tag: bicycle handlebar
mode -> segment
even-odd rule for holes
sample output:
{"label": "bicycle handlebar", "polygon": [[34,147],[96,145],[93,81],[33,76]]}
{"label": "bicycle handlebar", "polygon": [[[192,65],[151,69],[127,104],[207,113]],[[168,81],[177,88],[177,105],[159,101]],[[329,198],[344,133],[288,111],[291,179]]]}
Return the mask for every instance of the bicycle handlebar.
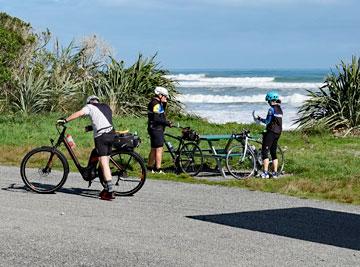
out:
{"label": "bicycle handlebar", "polygon": [[242,132],[237,134],[233,133],[232,136],[233,138],[237,139],[241,138],[242,139],[246,138],[250,138],[250,131],[248,130],[243,130]]}

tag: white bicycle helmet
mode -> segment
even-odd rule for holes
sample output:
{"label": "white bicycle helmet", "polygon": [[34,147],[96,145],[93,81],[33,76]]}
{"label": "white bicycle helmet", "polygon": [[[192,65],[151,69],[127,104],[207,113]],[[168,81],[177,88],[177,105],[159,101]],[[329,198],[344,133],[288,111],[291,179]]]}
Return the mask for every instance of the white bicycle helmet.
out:
{"label": "white bicycle helmet", "polygon": [[156,95],[163,95],[167,97],[168,98],[169,98],[169,94],[167,89],[163,87],[156,87],[154,91]]}
{"label": "white bicycle helmet", "polygon": [[95,100],[99,102],[99,98],[97,96],[93,95],[92,95],[88,97],[87,98],[86,102],[88,105],[91,101]]}

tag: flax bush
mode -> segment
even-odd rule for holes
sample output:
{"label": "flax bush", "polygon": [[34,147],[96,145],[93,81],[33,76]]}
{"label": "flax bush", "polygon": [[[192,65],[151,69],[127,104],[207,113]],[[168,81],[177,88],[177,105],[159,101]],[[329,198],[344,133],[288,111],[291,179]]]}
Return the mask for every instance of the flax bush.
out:
{"label": "flax bush", "polygon": [[308,91],[309,99],[300,107],[299,112],[300,117],[297,121],[301,129],[307,129],[321,125],[335,131],[345,131],[345,135],[357,129],[360,129],[360,75],[359,62],[357,58],[353,56],[351,64],[347,64],[344,62],[336,66],[336,71],[332,71],[332,73],[328,75],[323,86],[316,92]]}

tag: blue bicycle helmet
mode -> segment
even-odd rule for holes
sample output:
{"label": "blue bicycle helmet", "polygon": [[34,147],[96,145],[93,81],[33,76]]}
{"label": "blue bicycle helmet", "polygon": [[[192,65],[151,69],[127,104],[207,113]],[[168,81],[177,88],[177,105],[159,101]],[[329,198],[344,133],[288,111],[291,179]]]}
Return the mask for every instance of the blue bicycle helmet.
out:
{"label": "blue bicycle helmet", "polygon": [[267,93],[265,99],[267,101],[275,101],[279,100],[279,96],[277,92],[275,91],[271,91]]}

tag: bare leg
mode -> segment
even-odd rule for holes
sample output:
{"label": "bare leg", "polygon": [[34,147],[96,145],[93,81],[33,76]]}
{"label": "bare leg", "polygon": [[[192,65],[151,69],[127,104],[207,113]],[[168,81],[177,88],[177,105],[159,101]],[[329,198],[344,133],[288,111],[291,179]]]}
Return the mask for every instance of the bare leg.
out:
{"label": "bare leg", "polygon": [[156,148],[155,161],[155,166],[158,170],[159,169],[161,168],[161,164],[163,151],[163,147],[158,147],[160,148]]}
{"label": "bare leg", "polygon": [[277,172],[278,168],[278,159],[274,159],[272,162],[273,166],[273,171],[276,172]]}
{"label": "bare leg", "polygon": [[101,168],[104,176],[104,180],[107,182],[112,180],[112,177],[109,165],[109,156],[100,156],[99,159]]}
{"label": "bare leg", "polygon": [[155,162],[156,149],[155,148],[151,148],[150,152],[149,153],[147,166],[149,167],[153,167]]}
{"label": "bare leg", "polygon": [[264,172],[268,172],[269,163],[269,159],[267,158],[263,160],[263,166]]}

